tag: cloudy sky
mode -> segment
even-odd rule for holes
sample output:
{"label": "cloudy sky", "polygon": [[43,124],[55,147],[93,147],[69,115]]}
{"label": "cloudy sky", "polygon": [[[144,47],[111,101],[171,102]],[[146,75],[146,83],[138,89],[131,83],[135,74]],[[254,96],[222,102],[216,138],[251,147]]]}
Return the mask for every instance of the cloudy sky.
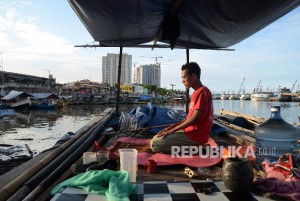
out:
{"label": "cloudy sky", "polygon": [[[118,53],[119,48],[75,48],[74,45],[93,44],[93,39],[73,11],[66,0],[1,0],[0,5],[0,49],[2,60],[2,66],[4,71],[29,74],[38,76],[47,77],[50,71],[59,83],[63,83],[86,79],[90,79],[97,82],[101,82],[101,73],[102,57],[109,53]],[[260,80],[264,89],[276,89],[280,86],[291,88],[297,79],[294,90],[299,89],[300,77],[299,69],[300,63],[300,7],[293,11],[269,26],[237,45],[231,47],[234,51],[190,50],[190,60],[198,62],[202,69],[202,81],[215,93],[238,91],[244,76],[246,91],[251,92],[258,84]],[[137,65],[155,63],[155,57],[163,57],[158,59],[162,64],[162,82],[161,87],[171,89],[171,83],[175,89],[184,89],[182,84],[180,67],[185,62],[185,50],[162,50],[130,49],[125,48],[123,52],[133,55],[133,62]]]}

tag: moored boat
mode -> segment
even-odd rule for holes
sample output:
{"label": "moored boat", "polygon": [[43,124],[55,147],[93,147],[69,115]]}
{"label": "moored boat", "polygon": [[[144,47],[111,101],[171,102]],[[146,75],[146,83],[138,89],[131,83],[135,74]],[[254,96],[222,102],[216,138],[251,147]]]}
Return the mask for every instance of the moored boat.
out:
{"label": "moored boat", "polygon": [[57,103],[49,103],[39,102],[41,103],[32,102],[31,107],[31,109],[55,109],[59,106],[58,105]]}
{"label": "moored boat", "polygon": [[57,103],[60,98],[55,94],[53,93],[32,93],[31,95],[34,97],[30,97],[31,103],[31,108],[34,109],[55,109],[59,106],[58,105]]}
{"label": "moored boat", "polygon": [[251,94],[248,94],[244,93],[240,95],[240,100],[251,100]]}
{"label": "moored boat", "polygon": [[230,94],[229,96],[229,100],[239,100],[239,95],[237,94]]}
{"label": "moored boat", "polygon": [[9,108],[15,108],[13,109],[22,108],[29,108],[31,106],[31,102],[29,98],[30,97],[32,97],[33,96],[29,94],[24,92],[18,91],[10,91],[7,95],[2,98],[1,100],[4,101]]}
{"label": "moored boat", "polygon": [[258,92],[260,93],[255,93],[251,94],[251,100],[256,101],[269,101],[270,99],[269,93],[265,92]]}
{"label": "moored boat", "polygon": [[221,94],[217,94],[213,93],[212,95],[212,99],[215,100],[221,100]]}
{"label": "moored boat", "polygon": [[229,94],[222,94],[221,96],[221,100],[229,100]]}

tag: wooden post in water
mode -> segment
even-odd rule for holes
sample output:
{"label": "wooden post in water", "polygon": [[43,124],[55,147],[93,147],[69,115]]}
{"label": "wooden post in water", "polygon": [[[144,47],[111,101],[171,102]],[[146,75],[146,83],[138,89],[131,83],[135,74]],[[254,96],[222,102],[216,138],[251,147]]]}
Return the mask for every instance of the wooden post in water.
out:
{"label": "wooden post in water", "polygon": [[119,110],[120,94],[120,84],[121,72],[122,56],[122,52],[123,48],[121,45],[120,50],[119,57],[118,72],[118,76],[117,80],[118,78],[117,89],[117,93],[116,108],[116,115],[119,115]]}
{"label": "wooden post in water", "polygon": [[[187,114],[189,111],[189,88],[187,88],[186,91],[186,110],[185,108]],[[189,48],[186,48],[186,58],[188,64],[189,62]]]}

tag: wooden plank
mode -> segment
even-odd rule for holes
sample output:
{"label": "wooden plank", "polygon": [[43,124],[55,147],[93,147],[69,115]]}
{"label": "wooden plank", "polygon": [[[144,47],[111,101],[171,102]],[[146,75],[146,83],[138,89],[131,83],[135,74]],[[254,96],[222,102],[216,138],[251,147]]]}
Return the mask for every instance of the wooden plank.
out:
{"label": "wooden plank", "polygon": [[[245,118],[248,122],[254,124],[256,126],[266,121],[267,121],[267,119],[260,117],[249,115],[233,111],[229,110],[227,110],[223,109],[219,111],[221,115],[227,115],[225,114],[229,115],[241,117]],[[300,124],[294,123],[289,123],[295,126],[299,126]],[[300,122],[300,118],[299,116],[299,120]]]}
{"label": "wooden plank", "polygon": [[220,119],[214,118],[215,121],[225,126],[235,130],[242,133],[247,135],[254,136],[254,131],[252,130],[246,129],[236,125],[232,124],[231,124]]}
{"label": "wooden plank", "polygon": [[251,123],[254,123],[252,124],[256,125],[260,124],[266,121],[267,119],[260,117],[253,116],[245,114],[240,113],[233,111],[222,109],[220,112],[221,115],[226,115],[226,114],[234,116],[242,117],[244,118]]}

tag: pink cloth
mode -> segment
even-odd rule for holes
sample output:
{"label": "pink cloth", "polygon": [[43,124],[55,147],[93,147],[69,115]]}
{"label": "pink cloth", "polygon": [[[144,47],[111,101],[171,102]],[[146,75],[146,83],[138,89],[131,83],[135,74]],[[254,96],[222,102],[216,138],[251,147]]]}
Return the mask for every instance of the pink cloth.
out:
{"label": "pink cloth", "polygon": [[261,163],[263,164],[262,165],[264,169],[267,173],[267,178],[276,178],[282,181],[285,181],[287,179],[286,175],[285,175],[281,172],[275,171],[273,170],[275,166],[275,164],[265,161]]}
{"label": "pink cloth", "polygon": [[[276,178],[282,181],[290,181],[293,176],[292,172],[290,171],[286,171],[290,168],[286,168],[290,165],[282,163],[276,163],[276,164],[265,161],[263,161],[262,164],[262,166],[267,173],[267,178]],[[278,167],[280,167],[282,166],[287,169],[283,171]],[[280,165],[281,164],[283,165]]]}
{"label": "pink cloth", "polygon": [[[186,165],[190,167],[209,167],[217,164],[222,161],[222,158],[202,158],[198,155],[196,155],[190,158],[172,158],[172,156],[168,154],[156,153],[149,153],[145,152],[143,153],[138,153],[137,162],[140,165],[144,165],[147,161],[148,160],[153,159],[151,160],[156,160],[158,166],[164,166],[177,164],[181,164]],[[139,139],[131,137],[123,137],[116,140],[113,145],[108,148],[108,150],[110,150],[115,146],[118,141],[123,142],[129,143],[144,144],[149,144],[151,139]],[[211,138],[209,138],[208,144],[211,146],[218,146],[216,142]],[[120,154],[116,152],[114,154],[118,155]]]}

